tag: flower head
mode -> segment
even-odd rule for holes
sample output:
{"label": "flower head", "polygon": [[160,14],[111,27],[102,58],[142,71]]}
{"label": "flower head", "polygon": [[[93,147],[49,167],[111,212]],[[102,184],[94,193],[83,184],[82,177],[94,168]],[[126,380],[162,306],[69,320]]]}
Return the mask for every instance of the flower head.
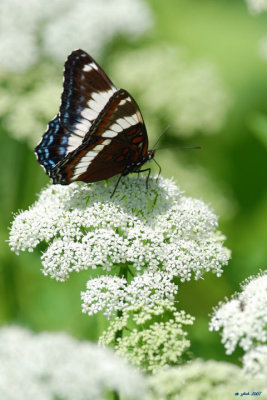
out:
{"label": "flower head", "polygon": [[[139,367],[145,371],[154,373],[167,365],[176,365],[182,362],[182,357],[189,347],[191,342],[187,339],[187,334],[184,330],[184,326],[193,324],[194,318],[187,314],[183,311],[177,312],[173,304],[168,301],[155,301],[153,305],[147,305],[141,302],[129,307],[124,308],[120,317],[116,317],[111,322],[106,332],[104,332],[100,339],[100,343],[106,345],[112,345],[117,353],[128,360],[132,364]],[[168,314],[167,320],[163,319],[166,314]],[[122,330],[126,333],[121,337]]]}
{"label": "flower head", "polygon": [[255,346],[243,356],[243,368],[246,373],[251,375],[262,379],[266,379],[267,373],[267,345],[266,344],[264,345]]}
{"label": "flower head", "polygon": [[[137,299],[146,302],[145,298],[149,297],[149,302],[165,298],[172,300],[176,290],[172,282],[173,277],[178,277],[182,281],[200,278],[204,273],[211,271],[219,276],[230,255],[228,250],[222,246],[224,237],[217,231],[217,218],[203,201],[185,197],[171,180],[150,178],[149,191],[145,189],[145,180],[126,176],[119,186],[114,197],[110,200],[110,189],[104,181],[91,185],[73,183],[67,186],[55,185],[43,190],[38,200],[30,209],[19,214],[14,219],[10,234],[10,247],[16,252],[27,250],[32,251],[40,243],[45,243],[47,247],[42,256],[43,273],[61,281],[67,280],[73,271],[98,269],[99,274],[110,276],[95,278],[88,283],[87,290],[83,295],[84,310],[90,314],[107,307],[107,315],[124,306],[135,303]],[[114,272],[126,268],[129,273],[125,280],[114,276]],[[113,187],[115,180],[109,180]],[[94,301],[93,292],[98,300]]]}
{"label": "flower head", "polygon": [[154,273],[150,271],[134,277],[128,285],[125,278],[107,275],[92,279],[87,282],[87,290],[81,293],[82,302],[82,308],[83,312],[92,315],[104,309],[104,313],[109,319],[115,312],[123,309],[129,305],[133,305],[141,302],[145,304],[153,304],[159,300],[166,299],[173,300],[175,293],[177,293],[177,287],[163,271],[158,271]]}
{"label": "flower head", "polygon": [[224,400],[230,398],[234,398],[235,395],[240,397],[242,392],[258,392],[262,393],[266,392],[267,388],[266,380],[256,379],[253,377],[245,375],[243,371],[237,366],[229,363],[210,360],[208,361],[197,359],[182,366],[169,368],[160,371],[149,378],[151,393],[147,400],[161,400],[165,399],[172,400]]}
{"label": "flower head", "polygon": [[218,331],[222,328],[222,342],[226,349],[226,354],[231,354],[238,344],[246,352],[252,349],[257,345],[266,344],[267,336],[267,274],[266,272],[245,282],[242,286],[242,292],[235,295],[230,301],[220,304],[214,311],[210,324],[210,329]]}
{"label": "flower head", "polygon": [[110,398],[107,394],[116,391],[124,398],[143,399],[146,385],[142,376],[121,360],[108,349],[102,349],[89,342],[80,342],[63,333],[48,333],[34,334],[25,329],[13,326],[0,328],[0,357],[1,365],[0,398],[14,400],[20,399],[35,400],[53,400],[57,398],[64,400],[102,400]]}

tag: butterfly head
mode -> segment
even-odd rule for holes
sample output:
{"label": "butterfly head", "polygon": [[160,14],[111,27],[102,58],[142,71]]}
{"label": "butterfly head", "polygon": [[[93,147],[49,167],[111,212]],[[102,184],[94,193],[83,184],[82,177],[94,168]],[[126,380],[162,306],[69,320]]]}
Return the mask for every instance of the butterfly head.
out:
{"label": "butterfly head", "polygon": [[153,159],[155,154],[155,150],[149,150],[147,153],[147,160],[149,161]]}

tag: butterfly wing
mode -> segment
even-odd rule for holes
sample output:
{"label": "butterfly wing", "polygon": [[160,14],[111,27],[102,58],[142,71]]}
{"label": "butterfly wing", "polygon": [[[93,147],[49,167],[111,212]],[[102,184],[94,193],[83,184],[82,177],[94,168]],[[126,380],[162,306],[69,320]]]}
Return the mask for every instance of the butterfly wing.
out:
{"label": "butterfly wing", "polygon": [[65,64],[63,92],[62,94],[60,110],[59,114],[49,123],[48,128],[44,134],[40,143],[35,149],[38,161],[45,169],[46,173],[50,173],[51,169],[61,160],[62,160],[71,152],[81,145],[85,137],[88,133],[92,124],[112,96],[117,90],[100,66],[85,52],[81,50],[76,50],[70,54]]}
{"label": "butterfly wing", "polygon": [[70,153],[49,172],[54,184],[55,183],[67,184],[76,181],[93,182],[106,179],[123,172],[133,170],[141,164],[147,154],[148,142],[147,134],[144,122],[138,106],[132,97],[127,91],[121,89],[115,92],[93,123],[82,144],[75,150]]}

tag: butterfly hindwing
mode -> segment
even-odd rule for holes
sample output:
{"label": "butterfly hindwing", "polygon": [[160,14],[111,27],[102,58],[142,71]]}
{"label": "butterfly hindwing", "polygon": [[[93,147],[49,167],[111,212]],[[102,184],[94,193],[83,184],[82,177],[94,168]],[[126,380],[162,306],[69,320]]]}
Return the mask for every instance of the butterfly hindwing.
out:
{"label": "butterfly hindwing", "polygon": [[67,151],[68,135],[64,130],[60,123],[60,119],[58,115],[48,124],[47,132],[45,132],[39,145],[35,148],[35,152],[39,163],[44,167],[45,171],[49,174],[50,170],[55,167],[58,162],[65,157]]}
{"label": "butterfly hindwing", "polygon": [[136,103],[127,91],[120,89],[111,98],[104,109],[93,123],[82,145],[62,160],[52,172],[51,176],[54,183],[61,183],[65,184],[77,180],[88,182],[93,182],[105,179],[123,172],[132,165],[135,166],[142,160],[147,151],[148,142],[146,130],[141,113]]}

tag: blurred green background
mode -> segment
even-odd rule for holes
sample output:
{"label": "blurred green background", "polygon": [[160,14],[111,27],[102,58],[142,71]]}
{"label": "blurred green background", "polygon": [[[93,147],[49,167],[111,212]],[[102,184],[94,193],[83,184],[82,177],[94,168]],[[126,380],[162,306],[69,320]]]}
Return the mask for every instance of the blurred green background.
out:
{"label": "blurred green background", "polygon": [[[238,289],[241,281],[262,269],[266,269],[267,253],[266,243],[267,229],[267,190],[266,183],[267,161],[267,62],[260,56],[259,43],[267,32],[267,14],[251,15],[244,0],[151,0],[146,3],[150,9],[151,27],[139,36],[134,38],[121,32],[115,34],[96,52],[84,46],[85,38],[79,46],[94,55],[117,86],[130,90],[138,102],[147,125],[151,145],[168,124],[172,126],[162,139],[160,145],[174,147],[158,152],[156,158],[160,164],[165,177],[173,177],[186,193],[209,202],[219,216],[219,227],[226,237],[226,246],[232,250],[232,258],[221,279],[208,273],[203,280],[184,283],[179,286],[179,306],[196,317],[196,322],[190,330],[191,348],[195,356],[239,362],[240,353],[236,352],[231,356],[225,356],[219,335],[208,331],[208,322],[212,307]],[[1,228],[0,267],[0,316],[1,324],[20,324],[36,331],[49,330],[64,330],[79,338],[96,339],[106,323],[101,316],[89,317],[81,313],[80,291],[84,289],[91,271],[72,275],[68,283],[58,283],[42,275],[39,251],[17,255],[10,252],[7,241],[8,231],[14,213],[27,208],[36,200],[36,195],[50,181],[37,163],[33,150],[48,122],[57,113],[60,101],[63,61],[41,53],[36,61],[25,69],[0,67],[0,160],[1,164],[0,185]],[[213,123],[199,123],[197,113],[190,118],[191,101],[199,102],[201,115],[212,113]],[[179,120],[186,100],[189,122],[194,123],[191,128]],[[181,150],[174,145],[201,145],[203,150]],[[209,69],[212,64],[219,82],[211,85],[214,75]],[[185,97],[178,98],[179,88],[183,88]],[[150,72],[151,83],[145,76],[147,68]],[[144,97],[154,90],[154,99]],[[179,79],[177,94],[173,89]],[[42,40],[38,37],[37,43],[41,48]],[[95,18],[88,11],[87,18]],[[125,72],[119,69],[125,63]],[[197,79],[191,81],[192,73]],[[216,118],[221,120],[216,126]]]}

